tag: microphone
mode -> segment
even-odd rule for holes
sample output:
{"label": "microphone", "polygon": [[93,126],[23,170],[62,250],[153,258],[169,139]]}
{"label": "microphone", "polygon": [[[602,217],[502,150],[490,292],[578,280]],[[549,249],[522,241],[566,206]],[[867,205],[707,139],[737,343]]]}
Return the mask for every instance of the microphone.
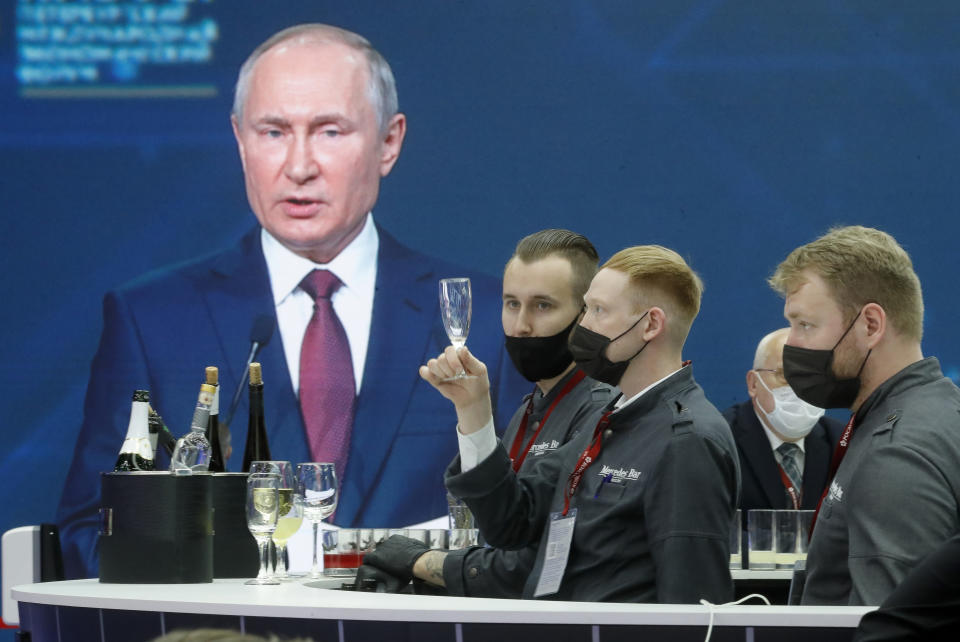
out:
{"label": "microphone", "polygon": [[251,328],[250,337],[250,349],[237,387],[231,402],[225,423],[229,426],[237,409],[242,391],[246,383],[250,365],[254,360],[259,350],[268,344],[275,330],[276,320],[274,314],[261,314],[255,318]]}

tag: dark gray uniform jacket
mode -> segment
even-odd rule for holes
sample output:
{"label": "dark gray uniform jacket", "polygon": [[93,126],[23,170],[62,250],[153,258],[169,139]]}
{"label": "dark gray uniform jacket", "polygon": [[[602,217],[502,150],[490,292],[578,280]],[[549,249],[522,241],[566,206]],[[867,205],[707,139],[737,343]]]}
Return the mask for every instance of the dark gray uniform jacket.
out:
{"label": "dark gray uniform jacket", "polygon": [[[483,547],[474,547],[449,552],[443,564],[444,581],[449,594],[478,597],[520,598],[526,581],[533,567],[536,555],[536,545],[531,545],[518,550],[506,550]],[[591,432],[603,409],[617,393],[616,389],[586,377],[564,396],[551,413],[522,464],[520,474],[528,473],[538,461],[570,440],[581,426]],[[532,394],[533,405],[523,444],[528,443],[547,410],[577,370],[573,369],[551,389],[547,395],[543,395],[537,387]],[[512,446],[531,395],[526,396],[523,403],[513,416],[503,438],[507,451]]]}
{"label": "dark gray uniform jacket", "polygon": [[942,375],[938,361],[931,357],[908,366],[879,386],[860,407],[849,447],[825,498],[815,526],[807,561],[807,578],[801,603],[817,605],[879,605],[919,561],[960,530],[960,390]]}
{"label": "dark gray uniform jacket", "polygon": [[[694,603],[703,597],[718,604],[732,598],[733,590],[729,567],[729,535],[740,488],[737,455],[728,425],[693,379],[691,368],[686,366],[611,416],[601,452],[585,473],[570,506],[578,509],[569,558],[559,591],[549,599],[591,601]],[[518,548],[540,541],[535,565],[524,588],[523,597],[533,596],[542,568],[549,515],[563,510],[565,486],[580,456],[593,439],[593,429],[585,426],[570,443],[538,462],[529,475],[515,476],[503,445],[471,471],[461,474],[459,458],[447,469],[447,487],[471,507],[488,542],[502,548]]]}

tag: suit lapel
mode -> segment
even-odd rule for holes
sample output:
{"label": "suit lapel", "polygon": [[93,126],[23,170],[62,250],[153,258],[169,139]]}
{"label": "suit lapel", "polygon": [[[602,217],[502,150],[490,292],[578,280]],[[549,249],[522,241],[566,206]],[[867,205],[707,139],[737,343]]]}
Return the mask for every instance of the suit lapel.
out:
{"label": "suit lapel", "polygon": [[738,423],[740,430],[740,435],[738,441],[744,455],[743,459],[759,481],[764,494],[772,507],[779,508],[784,507],[785,497],[785,491],[781,481],[777,464],[768,439],[751,403],[746,403],[741,406],[742,421]]}
{"label": "suit lapel", "polygon": [[[212,324],[224,359],[221,368],[221,411],[225,419],[232,396],[240,384],[251,345],[251,331],[258,316],[265,315],[273,319],[274,329],[268,342],[259,352],[255,360],[262,364],[264,376],[264,404],[271,452],[278,457],[305,460],[305,435],[298,402],[293,392],[276,320],[271,287],[260,243],[260,227],[256,228],[244,236],[237,250],[222,254],[211,267],[208,283],[202,288]],[[229,470],[238,471],[241,467],[246,435],[248,408],[248,395],[244,386],[231,427],[233,453],[228,464]]]}
{"label": "suit lapel", "polygon": [[437,291],[436,276],[432,268],[415,259],[413,255],[382,229],[378,227],[380,245],[372,321],[363,381],[356,407],[346,479],[341,481],[346,491],[338,508],[337,523],[352,525],[364,509],[364,502],[379,481],[380,474],[392,447],[419,379],[417,368],[424,361],[436,324]]}

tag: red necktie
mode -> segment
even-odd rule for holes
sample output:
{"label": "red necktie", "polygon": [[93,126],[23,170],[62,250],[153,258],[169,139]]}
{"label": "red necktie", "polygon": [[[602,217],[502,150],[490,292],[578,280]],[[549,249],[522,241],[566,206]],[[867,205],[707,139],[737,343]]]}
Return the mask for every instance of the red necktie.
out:
{"label": "red necktie", "polygon": [[300,358],[300,403],[313,462],[334,462],[336,474],[342,486],[348,457],[356,392],[351,355],[346,333],[333,308],[330,296],[343,284],[334,274],[326,270],[314,270],[301,281],[300,287],[314,298],[314,311],[304,336]]}

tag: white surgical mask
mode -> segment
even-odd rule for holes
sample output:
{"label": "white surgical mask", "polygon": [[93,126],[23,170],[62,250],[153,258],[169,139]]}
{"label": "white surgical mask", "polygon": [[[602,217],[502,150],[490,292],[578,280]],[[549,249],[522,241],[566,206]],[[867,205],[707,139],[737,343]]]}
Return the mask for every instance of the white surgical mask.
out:
{"label": "white surgical mask", "polygon": [[766,418],[773,430],[789,440],[798,440],[806,437],[824,413],[824,409],[818,408],[798,398],[789,385],[770,389],[758,372],[757,377],[764,389],[771,393],[774,400],[774,410],[768,413],[759,402],[755,405]]}

